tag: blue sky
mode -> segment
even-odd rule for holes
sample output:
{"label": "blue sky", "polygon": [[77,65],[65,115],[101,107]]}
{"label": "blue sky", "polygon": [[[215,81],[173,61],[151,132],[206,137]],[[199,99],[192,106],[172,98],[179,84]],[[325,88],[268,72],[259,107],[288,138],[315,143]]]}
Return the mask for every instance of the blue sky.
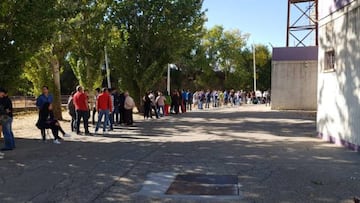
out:
{"label": "blue sky", "polygon": [[209,9],[206,13],[208,20],[209,21],[205,24],[208,29],[216,25],[222,25],[226,30],[237,29],[244,33],[250,33],[250,38],[247,43],[265,44],[270,48],[270,43],[276,47],[284,47],[286,43],[287,6],[287,0],[204,0],[203,9]]}

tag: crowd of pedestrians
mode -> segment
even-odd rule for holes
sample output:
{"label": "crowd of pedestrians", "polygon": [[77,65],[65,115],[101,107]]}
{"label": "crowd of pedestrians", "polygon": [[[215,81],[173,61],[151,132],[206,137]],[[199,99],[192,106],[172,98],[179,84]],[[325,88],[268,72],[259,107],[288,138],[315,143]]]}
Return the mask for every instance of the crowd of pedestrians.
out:
{"label": "crowd of pedestrians", "polygon": [[171,114],[175,114],[184,113],[191,110],[196,109],[202,110],[203,109],[215,108],[223,106],[235,106],[243,104],[263,104],[270,105],[271,98],[270,97],[270,91],[264,91],[250,92],[230,90],[221,91],[219,90],[206,90],[208,91],[201,90],[193,92],[189,90],[181,90],[183,91],[174,90],[170,96],[166,91],[165,94],[159,91],[156,92],[152,91],[146,92],[143,98],[144,119],[148,119],[153,117],[153,113],[156,118],[157,118]]}
{"label": "crowd of pedestrians", "polygon": [[[71,117],[71,131],[79,135],[98,135],[101,127],[103,135],[113,130],[115,125],[125,125],[129,126],[133,125],[133,110],[136,104],[127,91],[119,92],[115,88],[111,89],[105,88],[96,88],[94,97],[91,99],[88,91],[83,89],[81,86],[77,86],[74,92],[72,92],[68,100],[67,106],[68,112]],[[170,95],[168,92],[154,91],[150,91],[146,92],[142,99],[144,119],[160,118],[171,114],[175,115],[196,109],[200,110],[225,106],[235,106],[243,104],[257,104],[262,103],[267,105],[271,102],[270,91],[259,92],[261,91],[251,92],[228,90],[223,91],[217,90],[201,90],[193,92],[189,90],[174,90]],[[35,126],[40,129],[41,137],[45,143],[51,131],[54,144],[60,144],[62,139],[59,135],[59,131],[64,138],[72,136],[65,132],[61,126],[59,121],[55,118],[53,111],[53,97],[49,92],[49,88],[43,85],[41,94],[36,100],[36,106],[38,109],[38,120]],[[15,144],[14,135],[12,131],[13,110],[11,100],[7,95],[7,91],[0,87],[0,121],[5,145],[2,151],[11,150],[15,149]],[[93,132],[89,128],[89,119],[92,118]],[[82,122],[83,124],[83,130],[80,128]]]}

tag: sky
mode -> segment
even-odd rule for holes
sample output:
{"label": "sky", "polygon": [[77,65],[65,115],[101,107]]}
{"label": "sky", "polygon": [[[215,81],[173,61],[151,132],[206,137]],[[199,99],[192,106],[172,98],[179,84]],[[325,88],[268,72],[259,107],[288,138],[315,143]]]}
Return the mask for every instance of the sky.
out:
{"label": "sky", "polygon": [[239,29],[242,34],[249,33],[250,37],[247,44],[264,44],[270,48],[271,44],[275,47],[284,47],[286,43],[287,7],[287,0],[204,0],[203,9],[207,9],[206,15],[208,20],[205,25],[208,29],[216,25],[222,25],[227,30]]}

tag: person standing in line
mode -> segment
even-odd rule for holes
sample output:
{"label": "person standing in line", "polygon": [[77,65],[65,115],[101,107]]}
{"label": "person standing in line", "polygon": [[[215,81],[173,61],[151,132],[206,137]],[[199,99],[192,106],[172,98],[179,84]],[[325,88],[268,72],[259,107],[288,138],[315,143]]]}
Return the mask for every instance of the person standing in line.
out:
{"label": "person standing in line", "polygon": [[13,111],[12,101],[10,99],[7,95],[7,91],[3,88],[0,88],[0,122],[2,126],[2,131],[4,139],[4,148],[1,149],[1,151],[6,151],[15,149],[15,142],[14,135],[12,131]]}
{"label": "person standing in line", "polygon": [[152,119],[151,108],[151,104],[152,106],[151,102],[152,103],[150,98],[149,96],[149,92],[146,92],[143,98],[144,106],[144,119],[149,119],[151,117]]}
{"label": "person standing in line", "polygon": [[164,112],[165,116],[168,116],[169,115],[170,107],[172,102],[171,97],[167,91],[166,90],[165,99],[165,107],[164,105],[165,113]]}
{"label": "person standing in line", "polygon": [[172,109],[174,110],[172,110],[174,114],[179,114],[179,104],[180,106],[179,102],[180,98],[179,93],[177,90],[174,90],[172,97]]}
{"label": "person standing in line", "polygon": [[149,95],[149,97],[151,101],[151,107],[150,114],[152,118],[152,110],[154,110],[155,115],[157,119],[159,118],[158,111],[157,113],[156,100],[155,102],[156,98],[156,94],[155,96],[154,92],[151,91]]}
{"label": "person standing in line", "polygon": [[70,96],[68,100],[67,105],[68,112],[71,117],[71,131],[74,132],[76,131],[76,113],[75,106],[73,100],[73,98],[76,92],[74,91],[73,91]]}
{"label": "person standing in line", "polygon": [[[53,102],[53,97],[49,92],[49,90],[48,86],[43,86],[42,89],[42,93],[36,100],[36,106],[39,112],[39,114],[38,118],[40,118],[40,109],[42,109],[44,104],[47,103],[52,104]],[[45,141],[46,134],[45,129],[46,128],[41,128],[40,130],[43,141]]]}
{"label": "person standing in line", "polygon": [[124,92],[121,92],[119,95],[119,112],[120,116],[118,125],[119,124],[123,124],[125,123],[124,120],[124,116],[125,112],[124,114],[125,108],[124,110],[125,97]]}
{"label": "person standing in line", "polygon": [[209,108],[210,104],[209,106],[211,99],[211,93],[209,89],[208,89],[206,93],[205,94],[205,108]]}
{"label": "person standing in line", "polygon": [[125,115],[124,120],[125,118],[125,124],[129,126],[132,125],[133,125],[133,118],[132,111],[133,113],[133,108],[135,108],[135,103],[132,97],[130,96],[128,91],[127,90],[124,94],[125,98],[124,107],[125,111]]}
{"label": "person standing in line", "polygon": [[114,122],[114,118],[113,114],[115,109],[114,106],[114,99],[115,99],[113,94],[111,94],[112,90],[111,88],[108,88],[108,93],[110,97],[111,107],[109,110],[109,120],[108,118],[109,131],[112,131],[113,129]]}
{"label": "person standing in line", "polygon": [[112,115],[112,120],[114,124],[118,125],[119,123],[120,106],[120,95],[115,87],[114,89],[113,87],[112,91],[113,103],[113,110],[114,108]]}
{"label": "person standing in line", "polygon": [[[160,91],[159,90],[156,100],[158,115],[160,115],[160,117],[163,117],[165,114],[165,101],[166,99]],[[160,112],[161,109],[161,114]]]}
{"label": "person standing in line", "polygon": [[105,119],[103,123],[103,133],[106,133],[106,125],[109,123],[110,119],[109,119],[111,108],[112,110],[112,105],[111,96],[110,96],[107,88],[103,88],[101,94],[99,94],[96,107],[98,114],[98,120],[95,129],[95,134],[97,134],[97,132],[100,126],[102,119],[103,115],[105,118]]}
{"label": "person standing in line", "polygon": [[96,110],[96,104],[97,98],[100,93],[100,88],[96,88],[95,90],[95,94],[93,100],[93,105],[92,103],[93,108],[92,115],[92,124],[95,125],[95,115],[97,111]]}
{"label": "person standing in line", "polygon": [[74,106],[75,104],[76,116],[76,132],[79,136],[80,134],[80,125],[81,119],[83,119],[85,132],[86,135],[90,135],[90,133],[88,127],[88,114],[89,110],[88,105],[88,100],[87,96],[84,92],[82,87],[81,86],[77,86],[76,88],[77,92],[75,94],[73,98]]}
{"label": "person standing in line", "polygon": [[42,89],[42,93],[36,100],[36,107],[39,109],[41,109],[44,104],[47,103],[48,103],[52,104],[53,102],[53,97],[49,92],[49,90],[48,86],[43,86]]}
{"label": "person standing in line", "polygon": [[186,91],[185,90],[184,88],[181,93],[181,100],[182,98],[181,105],[181,109],[182,113],[185,113],[187,108],[188,99],[188,95]]}
{"label": "person standing in line", "polygon": [[186,92],[188,101],[187,103],[188,105],[187,104],[187,109],[190,111],[192,111],[193,97],[193,95],[191,91],[189,90]]}

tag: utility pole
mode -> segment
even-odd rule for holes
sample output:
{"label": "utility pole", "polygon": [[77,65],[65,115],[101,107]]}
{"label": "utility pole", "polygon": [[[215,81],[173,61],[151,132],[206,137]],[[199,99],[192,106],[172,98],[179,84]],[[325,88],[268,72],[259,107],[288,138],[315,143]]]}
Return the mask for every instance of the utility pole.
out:
{"label": "utility pole", "polygon": [[167,89],[168,95],[171,95],[170,90],[170,70],[171,72],[170,67],[172,65],[168,64],[167,69]]}
{"label": "utility pole", "polygon": [[254,74],[253,72],[254,76],[253,75],[254,78],[254,91],[256,94],[256,66],[255,51],[255,44],[253,44],[253,68]]}
{"label": "utility pole", "polygon": [[111,85],[110,72],[108,60],[107,51],[106,46],[104,47],[105,55],[105,64],[107,79],[108,88],[111,88]]}

